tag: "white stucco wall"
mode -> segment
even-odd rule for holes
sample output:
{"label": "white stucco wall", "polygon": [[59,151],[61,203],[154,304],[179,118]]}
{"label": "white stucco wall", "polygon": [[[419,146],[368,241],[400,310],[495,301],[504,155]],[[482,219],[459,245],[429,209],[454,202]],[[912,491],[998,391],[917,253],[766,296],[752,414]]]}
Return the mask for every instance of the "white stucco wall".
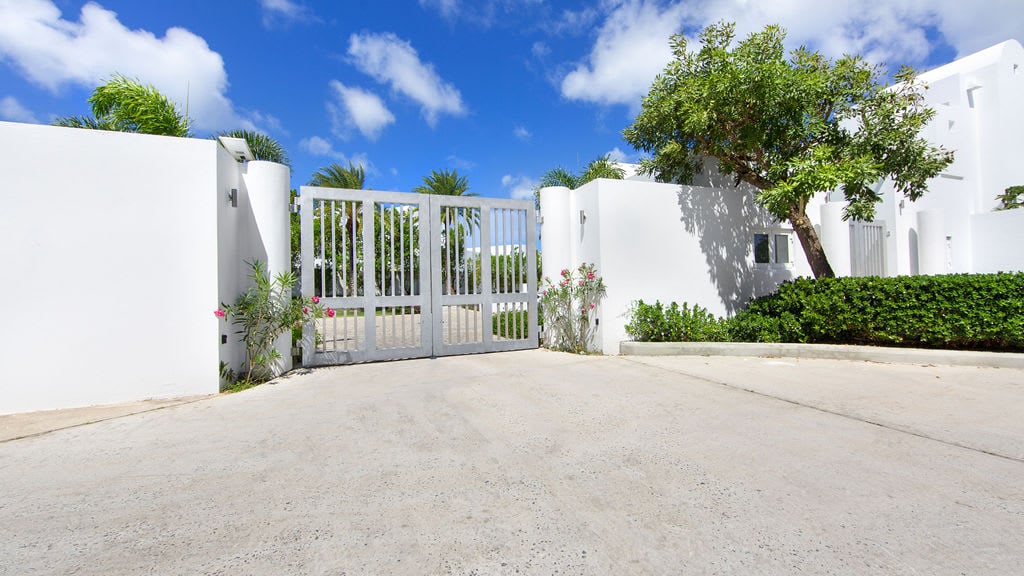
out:
{"label": "white stucco wall", "polygon": [[983,273],[1024,271],[1024,209],[1011,210],[978,214],[971,217],[974,232],[973,253],[974,272]]}
{"label": "white stucco wall", "polygon": [[[287,167],[257,167],[255,178],[212,140],[175,138],[0,122],[0,154],[5,160],[0,176],[0,319],[0,414],[212,393],[219,391],[219,359],[241,366],[241,352],[237,342],[220,345],[220,334],[231,334],[231,328],[212,314],[221,302],[233,302],[245,282],[240,253],[253,254],[253,245],[265,245],[280,269],[282,242],[287,267]],[[238,209],[226,203],[229,188],[244,189],[247,182],[268,206],[258,218],[241,201]]]}
{"label": "white stucco wall", "polygon": [[[798,241],[792,236],[790,265],[763,265],[753,263],[753,235],[758,232],[791,232],[790,225],[778,222],[754,203],[751,190],[732,186],[683,186],[645,181],[599,179],[573,191],[562,188],[546,188],[541,191],[543,264],[547,276],[556,277],[562,268],[573,268],[584,262],[593,262],[607,285],[607,296],[597,314],[600,323],[595,344],[605,354],[617,354],[620,341],[627,339],[625,328],[629,306],[636,300],[697,304],[720,316],[735,314],[751,297],[769,293],[782,281],[811,273]],[[568,237],[569,247],[559,243]],[[586,215],[581,225],[580,210]]]}
{"label": "white stucco wall", "polygon": [[[894,192],[891,183],[884,183],[882,190],[884,201],[878,211],[878,220],[885,220],[890,228],[889,275],[982,272],[993,267],[992,258],[1010,258],[996,267],[1008,267],[1016,256],[1009,251],[988,256],[982,263],[974,261],[979,251],[975,236],[988,233],[979,229],[975,215],[991,213],[998,203],[995,198],[1007,187],[1024,183],[1024,164],[1021,160],[1020,134],[1024,131],[1024,50],[1018,42],[1010,40],[920,75],[929,88],[925,92],[925,103],[935,109],[937,115],[922,134],[928,141],[955,152],[955,162],[938,177],[929,181],[929,191],[915,203]],[[923,244],[921,223],[925,221],[930,244]],[[927,262],[922,268],[922,255]]]}

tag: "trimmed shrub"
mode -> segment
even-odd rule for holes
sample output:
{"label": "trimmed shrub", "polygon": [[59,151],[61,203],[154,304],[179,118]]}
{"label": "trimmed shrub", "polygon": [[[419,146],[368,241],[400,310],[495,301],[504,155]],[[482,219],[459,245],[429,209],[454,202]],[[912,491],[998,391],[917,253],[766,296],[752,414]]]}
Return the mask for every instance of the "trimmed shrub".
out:
{"label": "trimmed shrub", "polygon": [[636,341],[651,342],[698,341],[727,341],[729,334],[726,321],[716,317],[700,306],[691,307],[685,302],[680,306],[674,302],[665,308],[658,300],[654,305],[646,304],[641,300],[634,303],[629,312],[629,320],[625,328],[630,337]]}
{"label": "trimmed shrub", "polygon": [[730,337],[738,341],[837,343],[964,349],[1019,351],[1024,350],[1024,273],[999,273],[995,274],[964,274],[929,276],[799,279],[781,285],[776,293],[753,300],[729,322]]}

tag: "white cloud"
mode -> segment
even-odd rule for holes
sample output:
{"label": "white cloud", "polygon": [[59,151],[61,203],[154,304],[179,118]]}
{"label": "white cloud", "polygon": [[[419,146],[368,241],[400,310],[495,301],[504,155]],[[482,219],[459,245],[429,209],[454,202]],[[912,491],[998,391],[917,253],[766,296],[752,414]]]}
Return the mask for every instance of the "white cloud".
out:
{"label": "white cloud", "polygon": [[259,0],[260,5],[263,13],[262,20],[263,26],[269,28],[279,23],[286,23],[309,20],[314,18],[312,11],[308,7],[290,0]]}
{"label": "white cloud", "polygon": [[419,3],[422,8],[429,9],[434,8],[445,18],[450,20],[456,18],[459,13],[459,4],[458,0],[419,0]]}
{"label": "white cloud", "polygon": [[507,174],[502,177],[501,182],[502,187],[508,192],[510,198],[520,200],[534,198],[534,190],[539,182],[529,177],[520,175],[514,176]]}
{"label": "white cloud", "polygon": [[531,51],[535,58],[545,58],[551,51],[550,47],[545,43],[541,41],[535,41],[531,47]]}
{"label": "white cloud", "polygon": [[714,0],[710,2],[691,3],[694,23],[702,25],[724,19],[737,22],[737,32],[740,37],[762,28],[769,23],[778,23],[788,30],[787,45],[792,49],[804,43],[835,59],[845,53],[858,53],[877,63],[888,63],[894,67],[900,64],[922,64],[935,47],[936,34],[963,56],[1011,38],[1020,38],[1024,24],[1024,3],[1017,0],[989,0],[981,4],[958,0],[890,0],[886,2],[849,2],[845,0],[794,0],[776,3],[751,3],[744,0]]}
{"label": "white cloud", "polygon": [[[846,0],[789,0],[782,2],[751,2],[747,0],[691,0],[667,4],[653,0],[610,0],[603,5],[606,15],[588,56],[561,79],[561,94],[568,99],[606,104],[625,104],[636,110],[656,75],[661,72],[671,56],[667,41],[670,35],[684,29],[690,39],[706,25],[721,21],[736,21],[737,38],[741,38],[772,23],[778,23],[787,30],[787,47],[791,49],[805,45],[835,59],[847,53],[864,55],[870,62],[887,64],[893,69],[902,63],[920,67],[930,61],[933,52],[943,42],[951,46],[962,56],[1011,38],[1020,40],[1024,24],[1024,3],[1019,0],[990,0],[983,9],[974,3],[957,0],[892,0],[884,2],[850,2]],[[572,24],[575,14],[562,19],[564,25]]]}
{"label": "white cloud", "polygon": [[345,166],[350,162],[353,164],[363,166],[367,173],[376,173],[375,169],[365,153],[360,153],[349,156],[335,149],[330,141],[319,136],[313,136],[300,140],[299,145],[301,149],[314,156],[330,158]]}
{"label": "white cloud", "polygon": [[146,30],[130,30],[120,23],[116,14],[94,3],[84,4],[78,22],[62,18],[61,10],[50,0],[0,0],[0,60],[7,62],[33,83],[55,93],[68,84],[92,88],[104,82],[115,72],[152,84],[183,107],[188,101],[190,115],[199,129],[212,130],[254,126],[253,122],[239,115],[226,95],[228,81],[222,57],[208,46],[204,39],[182,28],[169,28],[161,38]]}
{"label": "white cloud", "polygon": [[333,131],[338,137],[347,138],[350,130],[353,126],[365,137],[371,140],[376,140],[384,128],[395,121],[395,117],[387,108],[378,96],[370,92],[354,87],[348,87],[338,81],[334,80],[329,83],[336,99],[334,102],[328,102],[328,108],[332,117]]}
{"label": "white cloud", "polygon": [[466,159],[461,158],[453,154],[447,157],[447,163],[456,169],[468,172],[475,168],[476,163]]}
{"label": "white cloud", "polygon": [[679,27],[682,21],[682,5],[671,6],[664,9],[652,2],[630,0],[619,4],[609,15],[601,27],[587,63],[581,64],[563,78],[560,91],[566,98],[603,104],[625,104],[638,107],[652,80],[664,67],[671,55],[668,39]]}
{"label": "white cloud", "polygon": [[13,97],[9,96],[0,99],[0,120],[27,123],[40,123],[32,112],[21,104]]}
{"label": "white cloud", "polygon": [[441,17],[451,22],[458,20],[467,21],[478,26],[489,27],[497,23],[507,22],[509,18],[521,14],[526,7],[544,5],[544,0],[418,0],[421,8],[429,10],[436,10]]}
{"label": "white cloud", "polygon": [[613,161],[619,163],[625,163],[629,160],[627,154],[623,152],[619,147],[615,147],[605,154]]}
{"label": "white cloud", "polygon": [[526,141],[531,140],[532,134],[529,130],[522,126],[516,126],[513,130],[514,136],[520,140]]}
{"label": "white cloud", "polygon": [[422,62],[411,44],[390,33],[380,34],[355,34],[350,37],[348,52],[355,66],[381,83],[389,85],[392,90],[411,99],[420,105],[422,114],[429,125],[435,126],[440,114],[463,115],[465,111],[460,92],[436,73],[432,64]]}

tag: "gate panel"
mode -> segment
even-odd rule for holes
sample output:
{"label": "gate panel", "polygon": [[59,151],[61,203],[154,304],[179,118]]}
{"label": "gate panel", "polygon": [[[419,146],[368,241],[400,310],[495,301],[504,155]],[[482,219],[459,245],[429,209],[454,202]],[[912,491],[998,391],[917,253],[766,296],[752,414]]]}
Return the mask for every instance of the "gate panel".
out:
{"label": "gate panel", "polygon": [[302,291],[304,296],[317,296],[335,315],[307,325],[303,337],[303,363],[308,366],[530,348],[537,347],[536,243],[532,202],[305,187],[300,192]]}
{"label": "gate panel", "polygon": [[853,276],[885,276],[885,258],[886,254],[885,229],[883,222],[850,222],[851,272]]}
{"label": "gate panel", "polygon": [[428,233],[424,229],[426,221],[419,216],[430,209],[420,195],[384,192],[303,187],[300,196],[300,212],[303,296],[318,296],[324,308],[335,311],[335,316],[316,320],[305,328],[303,334],[303,364],[309,366],[429,356],[431,352],[430,333],[431,317],[427,270],[423,260]]}

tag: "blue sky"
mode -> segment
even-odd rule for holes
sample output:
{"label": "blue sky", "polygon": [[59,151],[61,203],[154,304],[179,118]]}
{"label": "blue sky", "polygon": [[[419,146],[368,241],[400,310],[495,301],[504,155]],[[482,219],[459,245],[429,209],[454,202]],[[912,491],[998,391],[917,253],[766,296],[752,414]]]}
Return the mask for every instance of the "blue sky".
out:
{"label": "blue sky", "polygon": [[789,0],[785,2],[613,0],[594,2],[555,2],[544,0],[357,0],[330,3],[307,0],[164,0],[0,0],[0,119],[48,123],[54,116],[88,113],[86,100],[94,87],[117,71],[153,84],[184,106],[186,99],[199,136],[231,128],[259,129],[280,140],[293,160],[292,186],[301,186],[321,165],[353,161],[366,166],[368,188],[408,191],[433,169],[454,168],[469,178],[471,190],[483,196],[526,197],[544,170],[560,165],[573,170],[606,152],[630,162],[637,156],[621,138],[654,76],[668,60],[668,35],[679,30],[692,37],[704,25],[724,19],[736,21],[741,35],[775,22],[787,27],[792,47],[803,44],[834,57],[846,52],[863,54],[874,61],[928,68],[1013,37],[1019,40],[1024,28],[1024,2],[1017,0],[891,0],[884,2]]}

